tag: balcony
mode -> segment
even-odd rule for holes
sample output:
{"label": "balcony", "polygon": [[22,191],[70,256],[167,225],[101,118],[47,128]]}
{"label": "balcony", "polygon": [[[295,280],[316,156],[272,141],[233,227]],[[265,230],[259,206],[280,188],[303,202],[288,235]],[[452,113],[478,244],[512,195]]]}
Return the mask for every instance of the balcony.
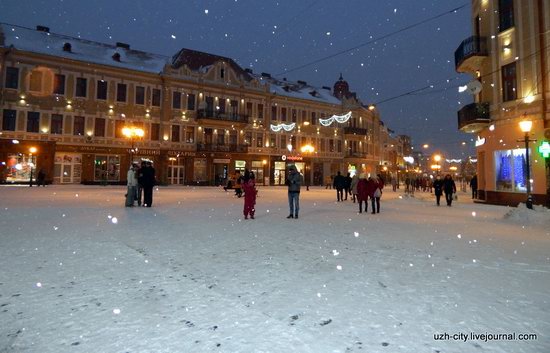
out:
{"label": "balcony", "polygon": [[455,67],[457,72],[464,73],[475,73],[476,70],[479,70],[484,59],[488,56],[487,41],[486,37],[471,36],[463,41],[455,52]]}
{"label": "balcony", "polygon": [[218,122],[226,122],[232,124],[236,123],[239,124],[244,124],[244,125],[249,123],[249,117],[246,115],[231,113],[221,113],[217,111],[209,110],[198,110],[197,115],[197,120],[214,120]]}
{"label": "balcony", "polygon": [[347,154],[346,152],[345,158],[363,158],[361,159],[367,158],[367,154],[363,152],[348,152]]}
{"label": "balcony", "polygon": [[490,108],[489,103],[473,103],[463,107],[462,109],[458,111],[458,126],[459,130],[469,133],[474,133],[478,132],[482,129],[490,124]]}
{"label": "balcony", "polygon": [[353,135],[358,135],[363,136],[367,135],[367,130],[366,128],[350,127],[344,127],[343,130],[344,130],[344,134]]}
{"label": "balcony", "polygon": [[223,145],[219,144],[213,144],[197,143],[197,151],[202,152],[229,152],[246,153],[248,150],[248,145],[232,144]]}

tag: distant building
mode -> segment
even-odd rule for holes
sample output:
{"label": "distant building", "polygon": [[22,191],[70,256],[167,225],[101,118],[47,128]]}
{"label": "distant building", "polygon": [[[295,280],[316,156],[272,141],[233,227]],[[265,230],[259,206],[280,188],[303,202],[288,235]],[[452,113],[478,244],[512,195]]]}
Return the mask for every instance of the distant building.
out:
{"label": "distant building", "polygon": [[533,123],[529,136],[529,147],[529,158],[533,203],[550,205],[550,156],[540,151],[550,138],[550,82],[548,75],[550,68],[550,0],[523,1],[503,0],[498,1],[474,0],[472,4],[472,23],[473,35],[462,42],[455,53],[456,71],[473,75],[472,82],[466,88],[474,97],[474,103],[464,106],[458,113],[458,127],[462,131],[474,134],[477,150],[478,196],[480,201],[497,204],[514,205],[526,201],[527,182],[526,169],[527,164],[524,135],[518,123],[527,119]]}
{"label": "distant building", "polygon": [[[247,168],[255,172],[258,183],[283,186],[288,165],[295,164],[311,185],[321,185],[325,177],[338,172],[376,172],[384,153],[380,135],[380,118],[376,109],[365,107],[341,76],[333,87],[313,87],[305,82],[274,78],[268,73],[257,74],[242,68],[233,59],[184,48],[171,57],[136,50],[126,43],[107,44],[51,33],[47,27],[37,26],[37,30],[0,23],[0,107],[1,111],[0,158],[1,182],[24,182],[29,180],[31,169],[41,168],[46,172],[48,183],[124,183],[127,169],[132,161],[153,160],[160,182],[170,184],[217,185],[224,183],[230,173]],[[143,136],[128,137],[122,132],[125,127],[143,129]],[[314,150],[301,149],[310,144]]]}

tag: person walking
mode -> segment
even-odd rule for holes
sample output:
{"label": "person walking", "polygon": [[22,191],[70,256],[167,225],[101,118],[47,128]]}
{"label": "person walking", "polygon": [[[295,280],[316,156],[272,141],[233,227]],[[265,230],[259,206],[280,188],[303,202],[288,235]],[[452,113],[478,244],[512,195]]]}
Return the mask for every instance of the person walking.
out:
{"label": "person walking", "polygon": [[142,161],[140,166],[139,167],[136,171],[137,179],[138,183],[137,188],[137,200],[138,206],[141,206],[143,202],[143,172],[147,166],[146,161]]}
{"label": "person walking", "polygon": [[369,184],[368,188],[369,196],[371,197],[372,213],[372,214],[379,213],[380,213],[380,200],[382,193],[382,189],[384,185],[383,181],[377,177],[376,176],[374,177],[369,179]]}
{"label": "person walking", "polygon": [[244,207],[243,211],[245,219],[248,219],[249,214],[251,219],[254,219],[255,208],[257,192],[255,185],[255,177],[253,173],[245,169],[242,186],[244,193]]}
{"label": "person walking", "polygon": [[471,180],[470,183],[470,185],[472,193],[472,199],[477,199],[478,195],[478,184],[477,175],[474,175]]}
{"label": "person walking", "polygon": [[456,193],[456,185],[450,174],[447,174],[444,179],[443,182],[443,191],[445,194],[447,205],[449,208],[452,204],[453,198],[453,193]]}
{"label": "person walking", "polygon": [[127,189],[125,205],[127,207],[133,207],[135,201],[138,183],[136,175],[137,165],[135,164],[131,164],[129,169],[127,173]]}
{"label": "person walking", "polygon": [[290,213],[287,219],[292,219],[290,218],[298,219],[299,211],[299,200],[301,184],[303,183],[303,179],[301,174],[297,170],[295,165],[291,165],[289,168],[289,173],[286,179],[285,183],[288,187],[288,197]]}
{"label": "person walking", "polygon": [[333,177],[329,175],[328,174],[325,178],[325,189],[330,189],[328,188],[332,189],[333,179]]}
{"label": "person walking", "polygon": [[44,187],[45,187],[45,183],[46,173],[45,173],[43,168],[40,168],[39,173],[38,171],[36,182],[37,180],[37,187],[40,187],[41,185]]}
{"label": "person walking", "polygon": [[336,189],[337,195],[337,202],[343,201],[343,193],[345,186],[346,181],[344,176],[342,176],[340,171],[338,171],[336,176],[334,177],[333,184],[334,189]]}
{"label": "person walking", "polygon": [[144,207],[151,207],[153,202],[153,187],[155,186],[156,182],[155,170],[151,162],[147,160],[146,167],[143,171],[143,191],[144,195],[143,204]]}
{"label": "person walking", "polygon": [[357,202],[356,201],[358,191],[357,190],[357,185],[359,181],[359,176],[357,172],[352,178],[351,183],[351,188],[350,186],[353,203]]}
{"label": "person walking", "polygon": [[433,183],[433,188],[436,199],[436,202],[437,206],[440,206],[440,200],[443,193],[443,181],[439,175],[438,175]]}
{"label": "person walking", "polygon": [[368,182],[366,178],[366,174],[362,172],[357,183],[357,201],[359,205],[359,213],[363,213],[363,201],[365,205],[365,213],[369,212],[368,211],[368,201],[369,197],[368,190]]}
{"label": "person walking", "polygon": [[235,190],[235,194],[238,198],[242,197],[242,186],[243,176],[242,176],[240,171],[238,169],[235,173],[235,187],[234,185]]}
{"label": "person walking", "polygon": [[348,194],[351,195],[351,186],[352,178],[350,173],[348,171],[347,176],[343,177],[345,178],[344,190],[345,196],[345,200],[349,199],[348,198]]}
{"label": "person walking", "polygon": [[395,192],[397,191],[397,180],[396,178],[392,176],[391,179],[392,190]]}

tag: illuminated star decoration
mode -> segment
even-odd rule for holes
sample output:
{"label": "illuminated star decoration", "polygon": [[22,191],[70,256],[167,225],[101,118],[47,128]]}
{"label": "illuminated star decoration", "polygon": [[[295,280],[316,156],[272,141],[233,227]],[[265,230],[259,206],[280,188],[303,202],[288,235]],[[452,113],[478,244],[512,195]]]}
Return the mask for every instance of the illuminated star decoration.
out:
{"label": "illuminated star decoration", "polygon": [[351,117],[352,113],[351,111],[346,114],[342,115],[334,115],[331,117],[327,119],[319,119],[319,121],[323,126],[327,126],[331,125],[334,121],[337,121],[339,123],[344,123],[348,121]]}
{"label": "illuminated star decoration", "polygon": [[284,129],[286,131],[290,131],[294,129],[296,125],[296,123],[291,123],[293,124],[283,124],[275,125],[271,124],[270,127],[272,131],[277,132],[281,131],[281,129]]}

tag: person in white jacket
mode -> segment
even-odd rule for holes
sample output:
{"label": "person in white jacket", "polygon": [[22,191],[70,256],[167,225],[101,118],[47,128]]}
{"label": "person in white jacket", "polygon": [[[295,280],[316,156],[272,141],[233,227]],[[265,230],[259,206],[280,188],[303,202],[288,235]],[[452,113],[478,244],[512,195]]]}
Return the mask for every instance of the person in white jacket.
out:
{"label": "person in white jacket", "polygon": [[127,175],[127,190],[125,206],[128,207],[133,207],[136,199],[138,182],[137,178],[136,173],[138,167],[136,164],[132,164],[129,169]]}

